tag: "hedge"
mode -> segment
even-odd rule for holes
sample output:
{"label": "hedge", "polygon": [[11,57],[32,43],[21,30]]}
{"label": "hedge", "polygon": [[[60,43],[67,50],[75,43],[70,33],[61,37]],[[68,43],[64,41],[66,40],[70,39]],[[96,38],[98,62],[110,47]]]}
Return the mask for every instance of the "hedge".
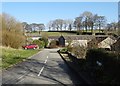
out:
{"label": "hedge", "polygon": [[[113,84],[120,84],[120,67],[119,69],[120,65],[120,55],[118,55],[111,53],[104,51],[106,50],[98,49],[90,49],[92,50],[88,50],[86,57],[87,70],[90,70],[91,74],[96,80],[97,83]],[[101,64],[100,66],[97,62],[101,63]]]}

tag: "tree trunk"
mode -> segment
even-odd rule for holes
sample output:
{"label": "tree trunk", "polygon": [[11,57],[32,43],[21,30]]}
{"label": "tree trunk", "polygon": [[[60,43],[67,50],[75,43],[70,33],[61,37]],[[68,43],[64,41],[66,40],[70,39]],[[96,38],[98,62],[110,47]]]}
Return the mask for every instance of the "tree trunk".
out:
{"label": "tree trunk", "polygon": [[100,34],[101,27],[99,23],[99,32]]}
{"label": "tree trunk", "polygon": [[87,33],[87,25],[85,25],[85,29]]}
{"label": "tree trunk", "polygon": [[93,25],[91,28],[91,32],[93,35]]}

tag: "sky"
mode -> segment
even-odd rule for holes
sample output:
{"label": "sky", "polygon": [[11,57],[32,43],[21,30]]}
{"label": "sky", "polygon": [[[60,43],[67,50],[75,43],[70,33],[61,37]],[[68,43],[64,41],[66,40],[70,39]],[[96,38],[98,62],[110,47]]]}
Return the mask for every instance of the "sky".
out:
{"label": "sky", "polygon": [[32,23],[42,23],[47,24],[50,20],[54,20],[59,18],[62,19],[75,19],[75,17],[77,17],[81,14],[86,11],[89,11],[93,13],[93,14],[97,14],[103,16],[105,16],[106,17],[108,22],[113,22],[118,20],[118,2],[2,2],[2,12],[4,12],[10,14],[10,15],[15,17],[15,18],[21,22],[28,22],[29,24]]}
{"label": "sky", "polygon": [[120,0],[0,0],[3,2],[118,2]]}

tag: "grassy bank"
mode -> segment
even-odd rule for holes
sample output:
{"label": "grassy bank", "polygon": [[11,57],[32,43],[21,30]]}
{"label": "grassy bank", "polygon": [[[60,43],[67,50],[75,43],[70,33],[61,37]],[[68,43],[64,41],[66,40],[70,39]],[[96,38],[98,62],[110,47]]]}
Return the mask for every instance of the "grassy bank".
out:
{"label": "grassy bank", "polygon": [[37,53],[38,52],[40,51],[38,50],[30,50],[16,49],[8,48],[2,47],[2,68],[4,69],[5,67],[5,69],[11,66],[12,65],[13,65],[22,61],[30,56],[31,56]]}

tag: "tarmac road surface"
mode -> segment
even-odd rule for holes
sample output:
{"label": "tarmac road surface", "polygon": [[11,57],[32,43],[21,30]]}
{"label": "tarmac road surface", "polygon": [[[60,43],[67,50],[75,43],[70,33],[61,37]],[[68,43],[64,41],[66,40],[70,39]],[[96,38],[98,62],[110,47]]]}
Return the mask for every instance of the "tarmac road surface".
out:
{"label": "tarmac road surface", "polygon": [[3,70],[2,73],[2,84],[60,84],[62,86],[67,86],[65,85],[70,84],[74,86],[76,85],[74,84],[83,84],[82,80],[75,74],[73,70],[70,69],[62,59],[58,53],[57,52],[58,49],[45,49],[41,51],[27,60],[18,64],[17,65],[6,70]]}

